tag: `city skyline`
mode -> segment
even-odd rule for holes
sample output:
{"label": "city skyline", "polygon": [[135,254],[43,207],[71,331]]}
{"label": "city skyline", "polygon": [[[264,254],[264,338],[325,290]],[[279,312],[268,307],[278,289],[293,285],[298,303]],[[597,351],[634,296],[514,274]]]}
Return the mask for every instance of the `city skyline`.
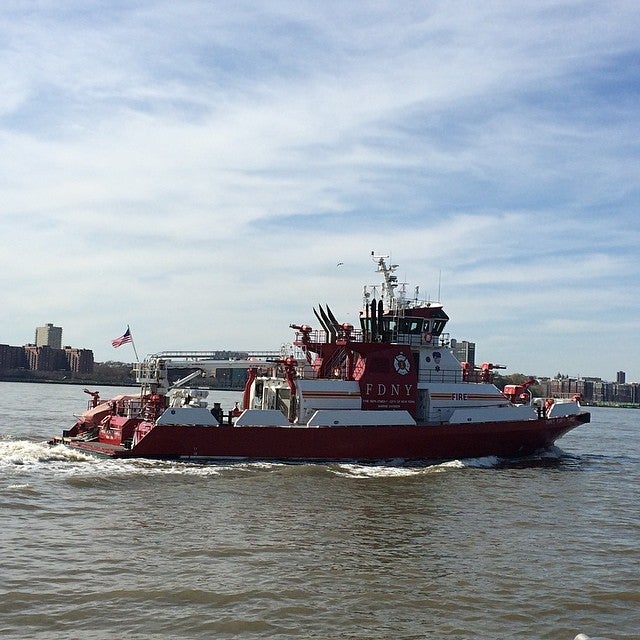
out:
{"label": "city skyline", "polygon": [[[57,346],[58,335],[62,335],[63,327],[53,326],[52,322],[36,328],[36,340],[32,342],[26,342],[20,345],[10,345],[0,340],[0,347],[17,348],[35,346],[48,346],[58,350],[70,349],[76,351],[89,351],[93,354],[95,350],[91,347],[73,347],[69,345]],[[638,384],[640,381],[634,380],[627,380],[627,374],[625,370],[617,369],[613,377],[609,378],[605,375],[598,374],[580,375],[573,375],[560,371],[553,375],[542,375],[538,372],[500,370],[496,371],[505,376],[520,374],[543,378],[554,378],[561,374],[569,378],[587,380],[591,379],[606,382],[615,382],[619,384]],[[478,367],[482,364],[483,360],[475,360],[477,346],[475,342],[464,339],[450,338],[450,346],[454,354],[460,362],[465,362],[465,354],[470,363]],[[53,345],[49,343],[38,344],[38,331],[45,329],[56,329]],[[116,357],[117,351],[123,347],[127,348],[129,340],[114,349],[114,357],[101,361],[96,360],[96,363],[103,362],[115,362],[134,363],[135,359],[120,358]],[[241,353],[258,352],[264,350],[218,348],[214,351]],[[131,355],[137,355],[134,348]]]}
{"label": "city skyline", "polygon": [[24,328],[54,317],[76,344],[91,345],[99,362],[121,356],[109,344],[130,325],[140,356],[168,349],[275,349],[293,339],[289,323],[316,325],[312,307],[328,303],[340,321],[357,325],[363,286],[377,283],[370,251],[391,256],[401,282],[442,303],[451,319],[446,331],[479,344],[477,359],[505,364],[509,371],[611,377],[622,368],[630,380],[640,380],[638,228],[639,173],[640,13],[632,0],[547,0],[517,3],[316,3],[284,1],[220,4],[205,2],[65,3],[44,0],[36,4],[4,3],[0,8],[3,37],[0,139],[8,151],[0,159],[1,297],[0,329],[7,344],[24,343]]}

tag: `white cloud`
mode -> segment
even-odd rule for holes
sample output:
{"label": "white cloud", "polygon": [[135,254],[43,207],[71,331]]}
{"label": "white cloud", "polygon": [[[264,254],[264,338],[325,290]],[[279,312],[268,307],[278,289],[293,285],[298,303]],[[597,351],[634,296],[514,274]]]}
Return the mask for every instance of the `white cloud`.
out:
{"label": "white cloud", "polygon": [[[144,2],[116,7],[100,3],[39,3],[36,9],[6,2],[0,10],[0,27],[7,36],[0,52],[0,145],[0,218],[3,315],[0,342],[19,344],[31,338],[34,326],[50,320],[65,327],[65,341],[95,348],[98,359],[114,356],[107,344],[130,321],[143,352],[168,348],[269,347],[288,335],[287,323],[313,319],[311,305],[327,301],[342,317],[355,316],[362,284],[374,283],[369,251],[390,252],[410,282],[435,296],[439,282],[455,328],[485,346],[502,346],[524,364],[567,370],[588,352],[577,337],[606,321],[593,313],[602,306],[614,310],[625,341],[635,344],[638,232],[631,224],[638,203],[637,72],[627,61],[637,58],[638,13],[634,2],[551,2],[518,4],[456,2],[434,7],[408,2],[399,7],[378,3],[236,3],[234,7],[205,2]],[[632,371],[640,353],[631,351],[599,356],[596,366]]]}

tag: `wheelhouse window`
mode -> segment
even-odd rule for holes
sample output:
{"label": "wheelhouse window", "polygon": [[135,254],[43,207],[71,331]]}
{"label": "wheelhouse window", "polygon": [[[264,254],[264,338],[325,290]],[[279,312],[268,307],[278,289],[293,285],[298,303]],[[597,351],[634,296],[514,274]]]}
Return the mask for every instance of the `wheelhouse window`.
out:
{"label": "wheelhouse window", "polygon": [[433,320],[432,323],[432,328],[431,332],[435,335],[440,335],[442,332],[445,326],[446,322],[445,320]]}
{"label": "wheelhouse window", "polygon": [[401,334],[405,334],[420,335],[423,331],[424,323],[424,319],[418,318],[405,317],[399,319],[399,327],[398,332]]}

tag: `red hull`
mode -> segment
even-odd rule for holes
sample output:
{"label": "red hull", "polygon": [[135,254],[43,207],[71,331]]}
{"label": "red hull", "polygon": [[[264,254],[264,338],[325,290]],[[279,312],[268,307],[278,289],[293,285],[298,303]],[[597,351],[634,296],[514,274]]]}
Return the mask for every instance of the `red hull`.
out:
{"label": "red hull", "polygon": [[223,426],[217,427],[164,425],[155,427],[131,449],[101,444],[97,442],[70,442],[73,446],[85,451],[113,457],[156,458],[201,458],[310,461],[358,460],[369,461],[388,459],[420,460],[455,459],[493,455],[503,457],[524,456],[548,447],[570,430],[590,420],[588,412],[577,415],[539,420],[511,422],[494,422],[456,425],[329,427],[243,427]]}

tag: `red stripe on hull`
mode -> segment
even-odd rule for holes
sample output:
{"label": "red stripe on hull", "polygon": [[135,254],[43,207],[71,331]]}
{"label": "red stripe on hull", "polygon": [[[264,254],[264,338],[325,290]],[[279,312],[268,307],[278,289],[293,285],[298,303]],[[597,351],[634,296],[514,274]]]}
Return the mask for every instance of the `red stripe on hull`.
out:
{"label": "red stripe on hull", "polygon": [[105,450],[97,443],[73,443],[79,449],[114,457],[142,457],[157,458],[196,457],[289,460],[365,460],[400,459],[411,460],[468,458],[493,455],[502,457],[523,456],[548,447],[570,430],[589,420],[589,413],[580,415],[530,421],[477,423],[472,424],[416,426],[282,427],[239,427],[227,426],[213,427],[164,425],[155,427],[131,450]]}

